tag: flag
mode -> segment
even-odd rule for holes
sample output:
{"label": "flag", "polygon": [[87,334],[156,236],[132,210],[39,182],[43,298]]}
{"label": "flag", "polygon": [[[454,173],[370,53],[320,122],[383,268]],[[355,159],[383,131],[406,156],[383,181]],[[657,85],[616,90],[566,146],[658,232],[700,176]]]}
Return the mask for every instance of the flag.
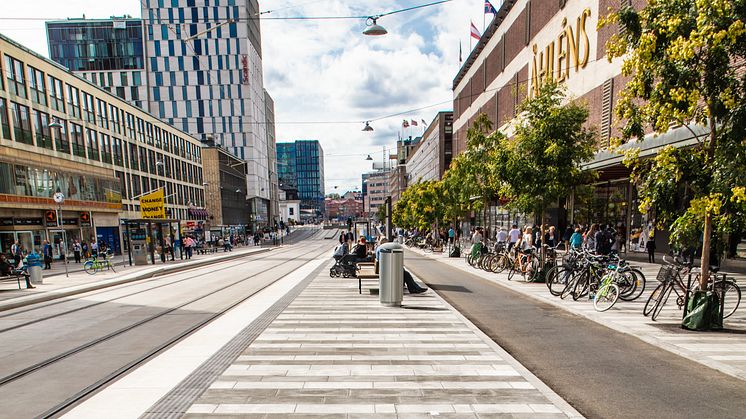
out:
{"label": "flag", "polygon": [[471,37],[477,39],[475,40],[480,40],[481,36],[480,32],[474,24],[475,23],[471,22]]}
{"label": "flag", "polygon": [[409,127],[409,122],[407,120],[403,120],[402,127],[405,128]]}
{"label": "flag", "polygon": [[418,124],[415,120],[411,120],[411,126],[418,126]]}
{"label": "flag", "polygon": [[463,61],[462,53],[462,49],[461,40],[459,43],[459,63],[461,64]]}
{"label": "flag", "polygon": [[484,7],[484,13],[487,14],[493,14],[493,15],[497,14],[497,11],[496,10],[489,0],[485,0]]}

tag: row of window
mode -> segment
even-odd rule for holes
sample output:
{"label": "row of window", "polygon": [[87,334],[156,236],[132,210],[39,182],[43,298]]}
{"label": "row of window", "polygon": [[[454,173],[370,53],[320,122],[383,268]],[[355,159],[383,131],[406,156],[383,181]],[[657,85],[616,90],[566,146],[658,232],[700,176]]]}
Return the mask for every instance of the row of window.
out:
{"label": "row of window", "polygon": [[[5,54],[5,72],[8,83],[7,91],[24,99],[30,99],[41,106],[47,106],[47,90],[49,95],[49,107],[56,111],[69,114],[71,120],[83,121],[137,141],[148,144],[198,163],[202,160],[200,147],[130,113],[125,111],[69,84],[65,86],[62,81],[50,75],[44,76],[43,72],[29,65],[24,73],[24,63],[10,56]],[[30,94],[26,89],[27,79]],[[0,81],[0,88],[5,88]]]}
{"label": "row of window", "polygon": [[199,207],[204,207],[204,190],[196,187],[148,177],[135,174],[127,174],[117,170],[116,175],[120,182],[120,186],[125,199],[130,199],[160,188],[164,188],[166,203],[174,205],[191,205]]}
{"label": "row of window", "polygon": [[11,101],[8,106],[5,99],[0,98],[0,137],[11,139],[11,127],[8,116],[10,113],[13,123],[13,136],[16,142],[34,145],[33,128],[36,139],[36,146],[42,148],[110,164],[199,185],[202,181],[202,172],[200,167],[184,160],[178,159],[157,151],[87,128],[80,124],[65,122],[62,129],[50,129],[50,114],[36,110],[30,110],[27,106]]}

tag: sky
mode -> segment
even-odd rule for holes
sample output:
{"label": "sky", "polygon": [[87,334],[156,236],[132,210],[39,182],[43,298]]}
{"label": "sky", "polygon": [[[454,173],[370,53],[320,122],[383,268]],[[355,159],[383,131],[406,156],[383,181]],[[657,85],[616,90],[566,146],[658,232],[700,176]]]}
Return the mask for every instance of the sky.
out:
{"label": "sky", "polygon": [[[470,51],[470,20],[482,31],[484,0],[453,0],[448,3],[383,17],[377,22],[388,30],[388,35],[376,37],[362,35],[366,20],[261,20],[264,86],[275,101],[277,143],[313,138],[319,140],[325,153],[325,185],[327,194],[361,189],[361,174],[370,171],[372,162],[366,160],[367,155],[380,162],[388,150],[394,149],[397,137],[419,136],[423,133],[422,119],[430,123],[439,110],[452,110],[452,82],[459,68],[459,42],[465,59]],[[48,52],[44,22],[38,18],[61,19],[69,17],[103,18],[127,14],[137,18],[141,16],[140,0],[27,0],[20,2],[2,0],[5,4],[0,19],[0,33],[45,56]],[[428,3],[429,0],[373,0],[351,1],[329,0],[260,0],[260,10],[273,12],[262,15],[270,17],[317,16],[369,16]],[[403,119],[418,121],[418,127],[402,128]],[[364,121],[371,121],[374,132],[363,132]],[[501,0],[492,0],[493,5],[499,6]]]}

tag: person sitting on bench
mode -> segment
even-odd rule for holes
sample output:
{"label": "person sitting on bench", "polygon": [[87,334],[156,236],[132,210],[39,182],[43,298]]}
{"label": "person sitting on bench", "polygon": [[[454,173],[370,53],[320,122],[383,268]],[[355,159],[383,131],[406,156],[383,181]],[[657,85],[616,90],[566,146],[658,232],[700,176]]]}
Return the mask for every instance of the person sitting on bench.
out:
{"label": "person sitting on bench", "polygon": [[358,244],[355,245],[350,253],[352,255],[354,255],[354,259],[353,259],[355,263],[362,262],[366,262],[371,260],[368,256],[367,251],[366,241],[365,237],[360,237]]}
{"label": "person sitting on bench", "polygon": [[10,276],[21,275],[25,278],[26,286],[29,290],[35,288],[30,282],[30,278],[29,274],[25,271],[21,270],[16,271],[12,265],[8,262],[4,254],[0,254],[0,276]]}

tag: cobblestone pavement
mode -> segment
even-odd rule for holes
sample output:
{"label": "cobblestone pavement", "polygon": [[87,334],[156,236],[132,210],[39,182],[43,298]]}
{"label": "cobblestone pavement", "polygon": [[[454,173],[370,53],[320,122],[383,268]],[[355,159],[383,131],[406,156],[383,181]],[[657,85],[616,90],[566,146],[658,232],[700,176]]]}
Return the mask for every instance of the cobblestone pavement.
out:
{"label": "cobblestone pavement", "polygon": [[517,417],[536,418],[575,417],[579,414],[433,292],[412,296],[405,294],[403,308],[388,308],[380,305],[377,295],[358,294],[357,281],[351,279],[329,278],[324,270],[217,379],[187,411],[190,418],[230,415],[245,417],[299,417],[303,416],[346,417]]}
{"label": "cobblestone pavement", "polygon": [[[464,258],[448,258],[445,254],[435,253],[426,253],[413,249],[411,250],[501,285],[583,316],[618,331],[635,336],[644,341],[708,366],[735,377],[746,380],[746,307],[743,302],[738,310],[725,321],[726,330],[718,332],[697,332],[687,331],[680,328],[682,312],[677,306],[672,295],[657,320],[653,321],[642,314],[644,305],[650,294],[658,283],[655,278],[661,265],[639,262],[632,262],[632,266],[639,266],[647,278],[646,292],[639,298],[631,302],[620,301],[608,312],[595,312],[592,302],[586,299],[574,301],[570,298],[563,300],[550,294],[545,284],[520,282],[516,280],[508,281],[507,274],[494,274],[470,267]],[[734,275],[742,286],[746,283],[743,275]]]}

